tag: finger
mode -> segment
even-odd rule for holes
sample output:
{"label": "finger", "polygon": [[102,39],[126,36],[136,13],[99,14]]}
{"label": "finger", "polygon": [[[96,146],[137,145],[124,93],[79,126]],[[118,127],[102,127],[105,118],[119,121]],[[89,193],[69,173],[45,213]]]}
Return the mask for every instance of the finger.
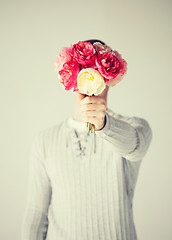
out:
{"label": "finger", "polygon": [[85,122],[89,122],[95,125],[96,126],[97,126],[97,122],[98,122],[96,117],[94,116],[86,116],[86,115],[82,117],[82,120]]}
{"label": "finger", "polygon": [[103,125],[104,121],[105,118],[103,118],[105,117],[101,118],[101,120],[94,116],[83,116],[83,119],[81,119],[85,122],[89,122],[95,125],[96,128]]}
{"label": "finger", "polygon": [[91,104],[83,104],[80,106],[80,110],[83,111],[88,111],[92,110],[101,111],[106,111],[106,105],[104,104],[98,104],[93,103]]}
{"label": "finger", "polygon": [[80,113],[82,114],[82,117],[88,116],[89,117],[97,117],[95,118],[100,119],[104,118],[105,114],[105,112],[99,111],[101,112],[95,111],[91,111],[93,110],[89,111]]}
{"label": "finger", "polygon": [[81,100],[81,105],[84,104],[88,104],[97,103],[98,104],[105,103],[105,102],[104,98],[99,97],[95,96],[88,96],[84,98]]}

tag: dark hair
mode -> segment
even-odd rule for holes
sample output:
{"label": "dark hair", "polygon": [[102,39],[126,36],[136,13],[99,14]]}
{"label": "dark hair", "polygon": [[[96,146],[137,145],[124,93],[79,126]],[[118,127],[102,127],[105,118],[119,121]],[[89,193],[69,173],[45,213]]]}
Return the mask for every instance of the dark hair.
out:
{"label": "dark hair", "polygon": [[86,40],[83,42],[90,42],[92,44],[95,42],[99,42],[104,45],[105,45],[107,44],[102,41],[97,39],[89,39],[91,40]]}

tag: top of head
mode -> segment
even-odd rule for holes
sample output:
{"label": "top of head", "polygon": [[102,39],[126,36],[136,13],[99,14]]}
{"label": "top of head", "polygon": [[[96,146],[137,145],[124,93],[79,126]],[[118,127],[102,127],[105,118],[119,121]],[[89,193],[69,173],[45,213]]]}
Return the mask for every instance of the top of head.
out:
{"label": "top of head", "polygon": [[106,45],[103,41],[96,39],[90,39],[88,40],[83,41],[86,42],[90,42],[92,44],[95,42],[99,42],[104,45]]}

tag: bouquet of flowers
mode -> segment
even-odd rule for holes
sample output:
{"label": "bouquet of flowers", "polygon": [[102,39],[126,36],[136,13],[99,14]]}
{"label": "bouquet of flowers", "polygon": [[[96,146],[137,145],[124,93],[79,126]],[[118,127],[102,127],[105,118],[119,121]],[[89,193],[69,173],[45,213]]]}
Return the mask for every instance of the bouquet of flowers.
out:
{"label": "bouquet of flowers", "polygon": [[[58,53],[55,59],[55,71],[58,72],[58,76],[61,82],[67,91],[73,88],[73,92],[78,91],[89,96],[95,95],[99,95],[105,89],[106,85],[110,86],[114,86],[121,81],[123,77],[127,71],[127,63],[117,51],[111,49],[110,47],[99,42],[94,42],[93,44],[89,42],[80,41],[77,43],[63,48],[60,53]],[[92,132],[92,128],[94,128],[94,134],[95,132],[95,125],[87,122],[88,132]]]}

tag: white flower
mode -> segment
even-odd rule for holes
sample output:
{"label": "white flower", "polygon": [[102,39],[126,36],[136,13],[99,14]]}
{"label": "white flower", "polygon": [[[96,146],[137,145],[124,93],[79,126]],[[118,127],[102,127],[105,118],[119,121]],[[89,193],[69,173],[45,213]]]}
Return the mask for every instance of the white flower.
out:
{"label": "white flower", "polygon": [[105,80],[104,79],[102,75],[96,70],[92,68],[83,68],[79,73],[77,77],[77,86],[79,90],[82,94],[85,94],[90,96],[94,94],[94,95],[98,95],[102,93],[106,86]]}

